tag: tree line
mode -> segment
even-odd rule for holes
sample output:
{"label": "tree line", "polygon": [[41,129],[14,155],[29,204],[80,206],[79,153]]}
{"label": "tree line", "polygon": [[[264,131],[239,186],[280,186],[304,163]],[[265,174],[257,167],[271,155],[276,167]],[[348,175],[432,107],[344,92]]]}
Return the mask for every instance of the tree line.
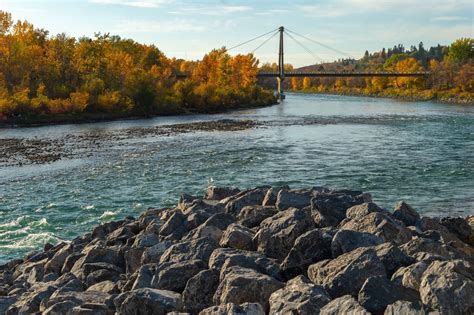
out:
{"label": "tree line", "polygon": [[[213,112],[241,106],[253,106],[266,105],[275,101],[272,93],[257,85],[256,74],[258,70],[258,60],[251,54],[231,57],[224,48],[212,50],[199,61],[188,61],[168,57],[155,46],[141,44],[129,39],[125,39],[107,34],[95,34],[94,38],[83,37],[78,39],[62,34],[51,36],[47,30],[36,28],[27,21],[14,21],[9,13],[0,11],[0,122],[10,119],[61,116],[74,116],[101,114],[134,115],[176,114],[190,111],[199,112]],[[178,73],[189,73],[189,78],[178,78]]]}
{"label": "tree line", "polygon": [[[388,49],[383,48],[380,52],[369,53],[367,50],[360,60],[350,59],[341,59],[336,62],[310,66],[297,69],[303,71],[394,71],[408,71],[412,72],[423,71],[429,71],[430,75],[426,77],[406,77],[338,78],[293,78],[285,82],[285,88],[295,90],[313,92],[396,97],[405,97],[411,99],[432,99],[468,103],[474,103],[474,38],[460,38],[448,46],[437,45],[426,50],[422,42],[418,46],[412,46],[408,49],[400,44]],[[262,67],[267,70],[276,70],[276,64],[266,64]],[[270,86],[274,83],[264,79],[260,82],[265,86]],[[292,65],[284,65],[289,69],[293,69]]]}

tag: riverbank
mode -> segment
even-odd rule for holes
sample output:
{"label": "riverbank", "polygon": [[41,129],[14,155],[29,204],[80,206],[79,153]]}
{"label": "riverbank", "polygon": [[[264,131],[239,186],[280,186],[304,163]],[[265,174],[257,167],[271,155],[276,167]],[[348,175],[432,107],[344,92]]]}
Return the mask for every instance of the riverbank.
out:
{"label": "riverbank", "polygon": [[321,187],[302,189],[263,186],[243,191],[236,188],[209,187],[204,197],[183,194],[175,208],[150,208],[136,219],[131,217],[97,226],[90,232],[71,241],[58,244],[45,244],[44,249],[0,266],[0,313],[12,314],[42,312],[46,314],[70,313],[129,314],[140,310],[140,314],[165,314],[169,312],[188,312],[192,314],[275,314],[296,312],[303,314],[335,314],[353,312],[364,314],[392,314],[437,311],[444,314],[471,314],[474,309],[472,294],[474,287],[474,218],[423,218],[408,204],[400,201],[392,212],[381,208],[372,202],[371,194],[349,190],[331,190]]}
{"label": "riverbank", "polygon": [[409,102],[430,101],[440,103],[462,105],[474,105],[474,96],[469,96],[460,98],[450,94],[442,94],[438,95],[428,90],[426,91],[421,91],[414,93],[407,92],[406,94],[401,94],[398,92],[383,91],[379,93],[367,92],[360,90],[327,91],[319,91],[315,89],[311,89],[309,90],[292,90],[293,93],[315,94],[340,95],[345,96],[364,97],[383,98],[392,99]]}
{"label": "riverbank", "polygon": [[0,129],[13,128],[35,127],[55,125],[72,124],[81,124],[112,121],[127,120],[135,120],[159,117],[176,116],[186,116],[200,114],[205,114],[209,115],[220,114],[238,110],[261,108],[278,104],[276,100],[267,103],[236,106],[225,108],[214,108],[204,111],[190,110],[179,109],[181,110],[163,111],[156,113],[139,114],[135,113],[85,113],[75,114],[57,115],[26,117],[19,117],[0,120]]}

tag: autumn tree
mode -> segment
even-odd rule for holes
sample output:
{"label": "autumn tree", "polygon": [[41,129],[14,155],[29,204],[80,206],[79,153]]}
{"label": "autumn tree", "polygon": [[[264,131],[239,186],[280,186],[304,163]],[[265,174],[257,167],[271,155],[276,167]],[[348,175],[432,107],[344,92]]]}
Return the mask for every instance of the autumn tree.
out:
{"label": "autumn tree", "polygon": [[306,90],[311,88],[312,84],[311,79],[308,77],[304,77],[303,82],[303,89]]}

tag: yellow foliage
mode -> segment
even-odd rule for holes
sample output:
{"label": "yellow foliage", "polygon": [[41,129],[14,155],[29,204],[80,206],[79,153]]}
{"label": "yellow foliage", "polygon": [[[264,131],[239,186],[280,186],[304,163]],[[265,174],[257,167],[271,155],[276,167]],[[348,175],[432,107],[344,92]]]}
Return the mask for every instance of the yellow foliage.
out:
{"label": "yellow foliage", "polygon": [[88,105],[89,99],[89,93],[85,92],[74,92],[70,94],[70,110],[75,113],[80,113],[84,111]]}
{"label": "yellow foliage", "polygon": [[304,90],[311,88],[312,84],[311,79],[308,77],[304,77],[303,82],[303,89],[306,89]]}

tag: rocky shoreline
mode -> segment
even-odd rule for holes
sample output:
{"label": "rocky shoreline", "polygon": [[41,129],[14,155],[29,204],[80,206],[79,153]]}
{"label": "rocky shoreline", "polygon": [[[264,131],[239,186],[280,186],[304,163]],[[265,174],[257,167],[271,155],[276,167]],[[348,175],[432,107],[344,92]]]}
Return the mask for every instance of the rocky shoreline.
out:
{"label": "rocky shoreline", "polygon": [[264,186],[242,191],[236,188],[209,187],[204,197],[183,194],[176,208],[151,208],[137,218],[130,218],[97,226],[91,233],[57,245],[46,244],[44,249],[0,266],[0,314],[249,314],[430,314],[474,314],[474,217],[460,218],[423,218],[405,202],[398,203],[392,212],[373,204],[370,194],[352,190],[332,190],[322,187],[303,189]]}

